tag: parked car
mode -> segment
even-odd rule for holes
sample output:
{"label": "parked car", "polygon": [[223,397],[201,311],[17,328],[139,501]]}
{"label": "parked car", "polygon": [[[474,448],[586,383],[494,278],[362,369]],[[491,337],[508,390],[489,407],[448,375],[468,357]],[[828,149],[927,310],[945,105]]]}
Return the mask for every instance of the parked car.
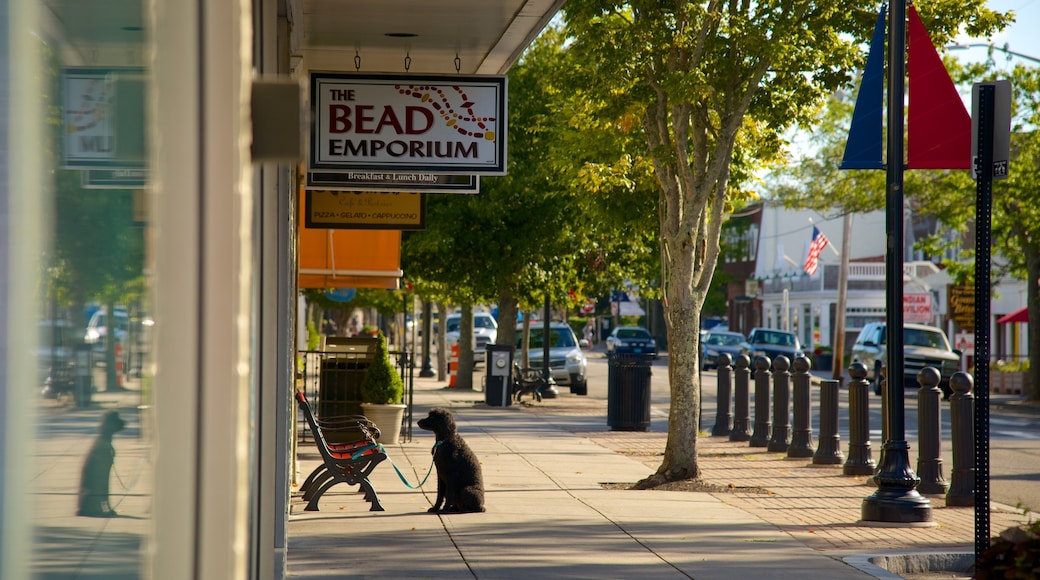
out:
{"label": "parked car", "polygon": [[[474,350],[474,360],[478,362],[484,361],[486,356],[486,348],[488,344],[494,344],[497,339],[497,323],[490,313],[482,312],[473,313],[475,343]],[[445,337],[448,348],[459,341],[461,314],[451,314],[446,319],[446,327]]]}
{"label": "parked car", "polygon": [[722,331],[711,330],[701,340],[701,367],[705,370],[718,368],[719,356],[724,353],[730,356],[731,361],[735,360],[738,355],[745,354],[750,357],[751,351],[751,346],[744,335],[738,332]]}
{"label": "parked car", "polygon": [[655,340],[646,328],[635,326],[619,326],[614,328],[605,340],[606,350],[609,353],[645,354],[657,358],[657,349]]}
{"label": "parked car", "polygon": [[[587,394],[587,360],[583,349],[587,347],[587,342],[583,339],[579,341],[568,324],[561,322],[550,322],[549,344],[550,368],[555,384],[562,386],[569,386],[572,393],[583,395]],[[529,367],[542,369],[544,357],[544,327],[540,324],[536,325],[532,324],[530,328],[528,359]],[[520,359],[523,336],[521,324],[517,333],[517,360]]]}
{"label": "parked car", "polygon": [[[903,362],[904,366],[903,381],[905,388],[918,388],[917,375],[926,366],[934,367],[940,372],[941,380],[940,387],[947,397],[952,393],[948,383],[950,378],[960,367],[961,353],[951,348],[950,342],[942,329],[921,324],[905,323],[903,327]],[[876,395],[881,393],[880,384],[881,367],[886,364],[887,354],[886,344],[887,340],[885,323],[869,323],[861,331],[852,348],[852,359],[865,365],[869,370],[873,369],[873,389]]]}
{"label": "parked car", "polygon": [[767,356],[772,362],[779,356],[783,355],[793,362],[798,356],[804,356],[804,352],[798,338],[793,332],[759,327],[752,329],[747,338],[751,351],[752,365],[755,358],[759,356]]}

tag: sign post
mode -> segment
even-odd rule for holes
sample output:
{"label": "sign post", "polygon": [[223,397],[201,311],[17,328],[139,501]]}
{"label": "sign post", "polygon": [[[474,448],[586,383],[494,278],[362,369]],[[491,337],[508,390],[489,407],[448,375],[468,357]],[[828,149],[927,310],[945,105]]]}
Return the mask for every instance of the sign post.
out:
{"label": "sign post", "polygon": [[991,246],[992,180],[1007,178],[1009,170],[1011,90],[1009,81],[1003,80],[990,83],[978,83],[973,86],[972,114],[973,128],[973,176],[977,181],[976,212],[975,299],[975,415],[975,556],[977,562],[989,545],[990,532],[989,451],[989,383],[991,279]]}

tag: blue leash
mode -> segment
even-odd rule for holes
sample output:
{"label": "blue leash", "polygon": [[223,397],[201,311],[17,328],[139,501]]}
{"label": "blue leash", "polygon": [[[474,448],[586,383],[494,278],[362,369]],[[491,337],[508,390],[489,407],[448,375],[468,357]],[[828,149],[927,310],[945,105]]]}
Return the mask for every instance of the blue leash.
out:
{"label": "blue leash", "polygon": [[[385,447],[381,444],[378,443],[366,446],[355,452],[352,456],[352,460],[373,449],[378,449],[382,450],[403,484],[410,489],[414,489],[421,488],[428,479],[432,472],[434,466],[432,458],[430,467],[427,473],[417,485],[410,484],[404,475],[386,451]],[[435,442],[431,450],[431,455],[440,445],[444,443],[444,439]]]}

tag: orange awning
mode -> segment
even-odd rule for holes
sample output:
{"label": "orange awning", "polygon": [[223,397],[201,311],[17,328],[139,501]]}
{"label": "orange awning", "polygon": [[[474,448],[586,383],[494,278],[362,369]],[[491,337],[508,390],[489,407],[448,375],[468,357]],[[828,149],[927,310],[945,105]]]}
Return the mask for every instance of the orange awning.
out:
{"label": "orange awning", "polygon": [[314,229],[305,227],[302,191],[299,206],[299,234],[298,238],[299,262],[299,288],[374,288],[397,289],[402,272],[400,268],[400,252],[401,234],[400,230]]}
{"label": "orange awning", "polygon": [[1028,307],[1024,307],[1019,310],[1001,317],[997,321],[998,324],[1016,323],[1028,323]]}

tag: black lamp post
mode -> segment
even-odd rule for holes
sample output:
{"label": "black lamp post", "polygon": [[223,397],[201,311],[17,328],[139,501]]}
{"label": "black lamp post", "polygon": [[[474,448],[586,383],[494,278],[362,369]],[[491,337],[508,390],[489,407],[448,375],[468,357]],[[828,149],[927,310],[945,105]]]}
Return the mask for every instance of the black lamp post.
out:
{"label": "black lamp post", "polygon": [[862,501],[861,516],[863,521],[902,525],[930,525],[932,513],[929,500],[918,493],[915,488],[920,481],[909,462],[909,446],[905,436],[905,422],[903,341],[903,251],[904,225],[903,221],[904,109],[906,25],[906,0],[891,2],[889,17],[889,40],[888,131],[886,188],[886,314],[888,387],[887,402],[888,440],[883,443],[882,461],[875,478],[877,490]]}
{"label": "black lamp post", "polygon": [[432,307],[430,301],[424,301],[422,305],[423,311],[423,319],[422,324],[423,334],[422,357],[422,367],[418,376],[426,378],[435,376],[431,363],[430,350],[430,346],[432,330]]}

